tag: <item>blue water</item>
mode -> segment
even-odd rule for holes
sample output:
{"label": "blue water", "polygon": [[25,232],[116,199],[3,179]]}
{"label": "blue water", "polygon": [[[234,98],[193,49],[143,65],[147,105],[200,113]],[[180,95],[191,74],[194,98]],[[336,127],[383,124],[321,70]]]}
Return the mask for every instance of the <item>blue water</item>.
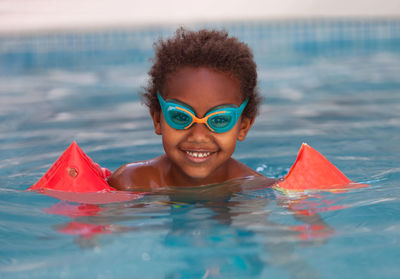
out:
{"label": "blue water", "polygon": [[86,153],[97,162],[112,170],[127,162],[152,158],[163,152],[160,137],[154,134],[148,113],[136,94],[145,83],[152,55],[152,43],[157,37],[171,34],[173,27],[51,34],[11,35],[0,38],[0,278],[400,278],[400,234],[400,20],[317,20],[220,24],[245,41],[254,49],[259,74],[260,90],[265,97],[261,112],[247,139],[239,145],[234,157],[267,176],[278,177],[285,175],[294,161],[300,144],[305,141],[322,153],[354,181],[368,183],[370,187],[339,193],[305,193],[301,195],[284,195],[275,190],[261,188],[258,181],[241,181],[243,190],[237,191],[237,185],[223,184],[200,190],[157,192],[136,201],[97,206],[70,203],[24,190],[37,181],[71,142],[75,139]]}

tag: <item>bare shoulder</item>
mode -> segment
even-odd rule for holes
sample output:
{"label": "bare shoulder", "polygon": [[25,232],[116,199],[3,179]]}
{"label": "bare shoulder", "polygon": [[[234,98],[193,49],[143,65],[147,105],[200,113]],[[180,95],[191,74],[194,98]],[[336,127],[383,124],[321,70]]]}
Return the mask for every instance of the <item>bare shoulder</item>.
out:
{"label": "bare shoulder", "polygon": [[159,158],[149,160],[134,162],[126,164],[117,169],[108,179],[109,185],[114,188],[120,190],[128,190],[152,188],[156,187],[160,185],[160,176],[158,164]]}
{"label": "bare shoulder", "polygon": [[278,180],[273,178],[269,178],[252,169],[244,164],[234,159],[233,158],[234,162],[232,163],[231,174],[232,178],[237,178],[252,177],[263,178],[265,183],[265,186],[271,186],[277,182]]}

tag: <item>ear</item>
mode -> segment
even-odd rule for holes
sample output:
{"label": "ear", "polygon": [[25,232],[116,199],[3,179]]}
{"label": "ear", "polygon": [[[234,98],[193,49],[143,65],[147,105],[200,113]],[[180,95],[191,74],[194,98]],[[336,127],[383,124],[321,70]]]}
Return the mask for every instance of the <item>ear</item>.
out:
{"label": "ear", "polygon": [[240,129],[237,136],[237,140],[242,141],[246,138],[247,134],[249,131],[254,122],[255,118],[242,117],[240,125]]}
{"label": "ear", "polygon": [[150,113],[153,120],[154,130],[157,135],[161,135],[161,118],[160,120],[161,115],[160,111],[151,111]]}

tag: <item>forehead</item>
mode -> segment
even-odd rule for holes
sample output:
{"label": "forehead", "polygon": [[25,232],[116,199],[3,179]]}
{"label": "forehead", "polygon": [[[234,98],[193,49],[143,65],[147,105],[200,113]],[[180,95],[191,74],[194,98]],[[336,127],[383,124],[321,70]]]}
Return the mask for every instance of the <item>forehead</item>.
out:
{"label": "forehead", "polygon": [[242,103],[242,97],[239,80],[234,76],[227,73],[204,67],[183,67],[174,73],[169,75],[162,92],[164,99],[174,99],[184,103],[192,107],[197,113],[202,114],[209,110],[211,108],[219,105],[230,104],[234,104],[238,106]]}

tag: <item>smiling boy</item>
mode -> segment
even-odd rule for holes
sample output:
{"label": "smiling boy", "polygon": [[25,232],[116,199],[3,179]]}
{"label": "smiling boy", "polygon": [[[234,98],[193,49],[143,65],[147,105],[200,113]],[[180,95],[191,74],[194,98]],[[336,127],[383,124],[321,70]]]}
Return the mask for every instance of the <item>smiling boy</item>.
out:
{"label": "smiling boy", "polygon": [[[187,31],[181,28],[176,33],[175,37],[165,41],[160,40],[156,46],[156,55],[154,63],[149,73],[150,80],[143,95],[153,120],[155,133],[161,135],[165,154],[150,160],[126,164],[115,171],[108,181],[112,187],[122,190],[131,190],[139,188],[156,188],[168,186],[196,186],[219,183],[238,178],[263,176],[231,157],[234,152],[237,140],[244,141],[257,115],[260,98],[256,87],[257,79],[256,66],[251,52],[247,45],[222,31],[202,30],[195,32]],[[273,184],[276,180],[264,178]]]}

